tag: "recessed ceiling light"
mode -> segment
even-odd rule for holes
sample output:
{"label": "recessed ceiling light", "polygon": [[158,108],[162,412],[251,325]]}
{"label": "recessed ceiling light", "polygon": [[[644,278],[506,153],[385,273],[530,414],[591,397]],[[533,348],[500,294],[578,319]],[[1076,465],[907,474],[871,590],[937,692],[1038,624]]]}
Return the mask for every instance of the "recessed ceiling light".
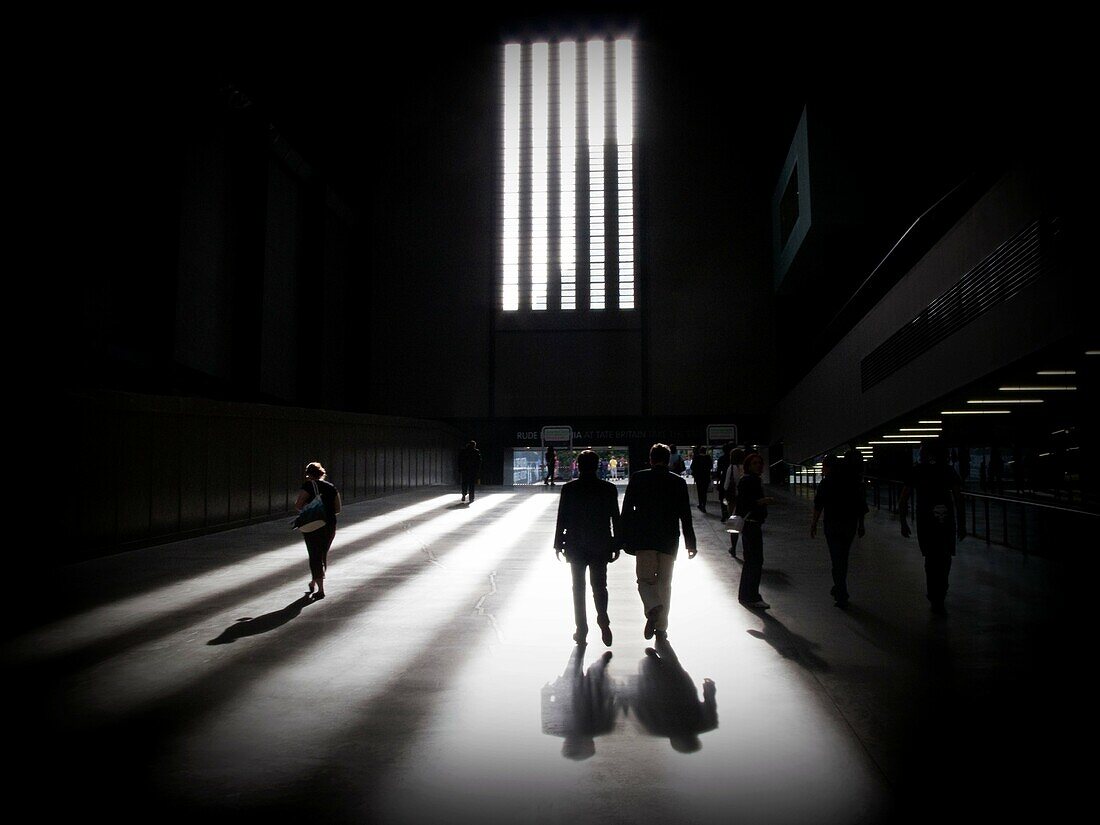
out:
{"label": "recessed ceiling light", "polygon": [[968,400],[967,404],[1037,404],[1044,403],[1043,399],[983,399],[979,400]]}

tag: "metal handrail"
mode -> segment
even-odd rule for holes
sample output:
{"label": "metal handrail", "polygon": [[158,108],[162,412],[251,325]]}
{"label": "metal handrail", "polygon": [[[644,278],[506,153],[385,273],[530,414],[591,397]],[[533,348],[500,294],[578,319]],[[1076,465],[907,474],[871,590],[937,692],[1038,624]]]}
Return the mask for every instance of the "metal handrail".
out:
{"label": "metal handrail", "polygon": [[[994,495],[966,490],[961,490],[962,496],[978,499],[985,499],[996,502],[1024,505],[1044,509],[1100,518],[1100,512],[1096,512],[1040,502],[1028,499]],[[873,476],[864,476],[865,481],[894,484],[904,487],[905,481],[896,479],[885,479]]]}

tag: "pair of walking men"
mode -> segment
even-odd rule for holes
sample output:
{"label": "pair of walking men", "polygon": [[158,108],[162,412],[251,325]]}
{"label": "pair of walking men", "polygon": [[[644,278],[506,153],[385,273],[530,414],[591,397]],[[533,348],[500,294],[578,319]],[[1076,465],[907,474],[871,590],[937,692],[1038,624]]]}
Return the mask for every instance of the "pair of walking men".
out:
{"label": "pair of walking men", "polygon": [[554,544],[559,559],[563,551],[571,567],[576,631],[573,638],[579,644],[586,643],[588,630],[586,604],[585,570],[588,574],[602,639],[606,646],[612,645],[606,581],[607,564],[616,560],[621,550],[635,556],[638,589],[646,619],[644,637],[667,637],[672,574],[682,529],[689,558],[695,557],[697,550],[686,481],[669,471],[670,448],[663,444],[654,444],[650,451],[650,468],[631,475],[620,516],[615,485],[597,478],[599,458],[594,451],[584,450],[578,458],[578,479],[565,485],[560,498]]}

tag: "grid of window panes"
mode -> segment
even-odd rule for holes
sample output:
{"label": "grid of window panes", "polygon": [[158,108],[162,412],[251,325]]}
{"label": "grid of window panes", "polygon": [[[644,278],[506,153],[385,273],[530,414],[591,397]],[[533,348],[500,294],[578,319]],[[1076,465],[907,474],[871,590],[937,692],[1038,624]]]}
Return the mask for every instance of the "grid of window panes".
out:
{"label": "grid of window panes", "polygon": [[507,311],[634,309],[636,296],[633,158],[634,118],[634,54],[631,40],[599,41],[505,44],[503,66],[503,122],[501,182],[501,307]]}

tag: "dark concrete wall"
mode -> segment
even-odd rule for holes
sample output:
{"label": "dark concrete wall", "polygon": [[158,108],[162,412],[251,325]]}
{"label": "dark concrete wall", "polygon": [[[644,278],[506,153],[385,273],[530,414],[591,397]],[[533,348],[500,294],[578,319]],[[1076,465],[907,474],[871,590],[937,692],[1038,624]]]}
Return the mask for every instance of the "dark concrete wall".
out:
{"label": "dark concrete wall", "polygon": [[321,461],[346,503],[415,487],[452,483],[458,439],[456,431],[444,424],[422,420],[120,393],[94,392],[73,394],[63,400],[70,415],[62,447],[73,473],[75,503],[65,524],[64,556],[70,560],[290,515],[308,461]]}
{"label": "dark concrete wall", "polygon": [[1069,268],[1053,269],[1004,304],[997,305],[865,392],[861,390],[860,361],[1001,244],[1043,215],[1042,177],[1033,169],[1016,169],[995,185],[777,405],[773,415],[773,438],[785,443],[785,457],[792,462],[804,461],[1015,362],[1072,334],[1079,315],[1074,306],[1075,289]]}

